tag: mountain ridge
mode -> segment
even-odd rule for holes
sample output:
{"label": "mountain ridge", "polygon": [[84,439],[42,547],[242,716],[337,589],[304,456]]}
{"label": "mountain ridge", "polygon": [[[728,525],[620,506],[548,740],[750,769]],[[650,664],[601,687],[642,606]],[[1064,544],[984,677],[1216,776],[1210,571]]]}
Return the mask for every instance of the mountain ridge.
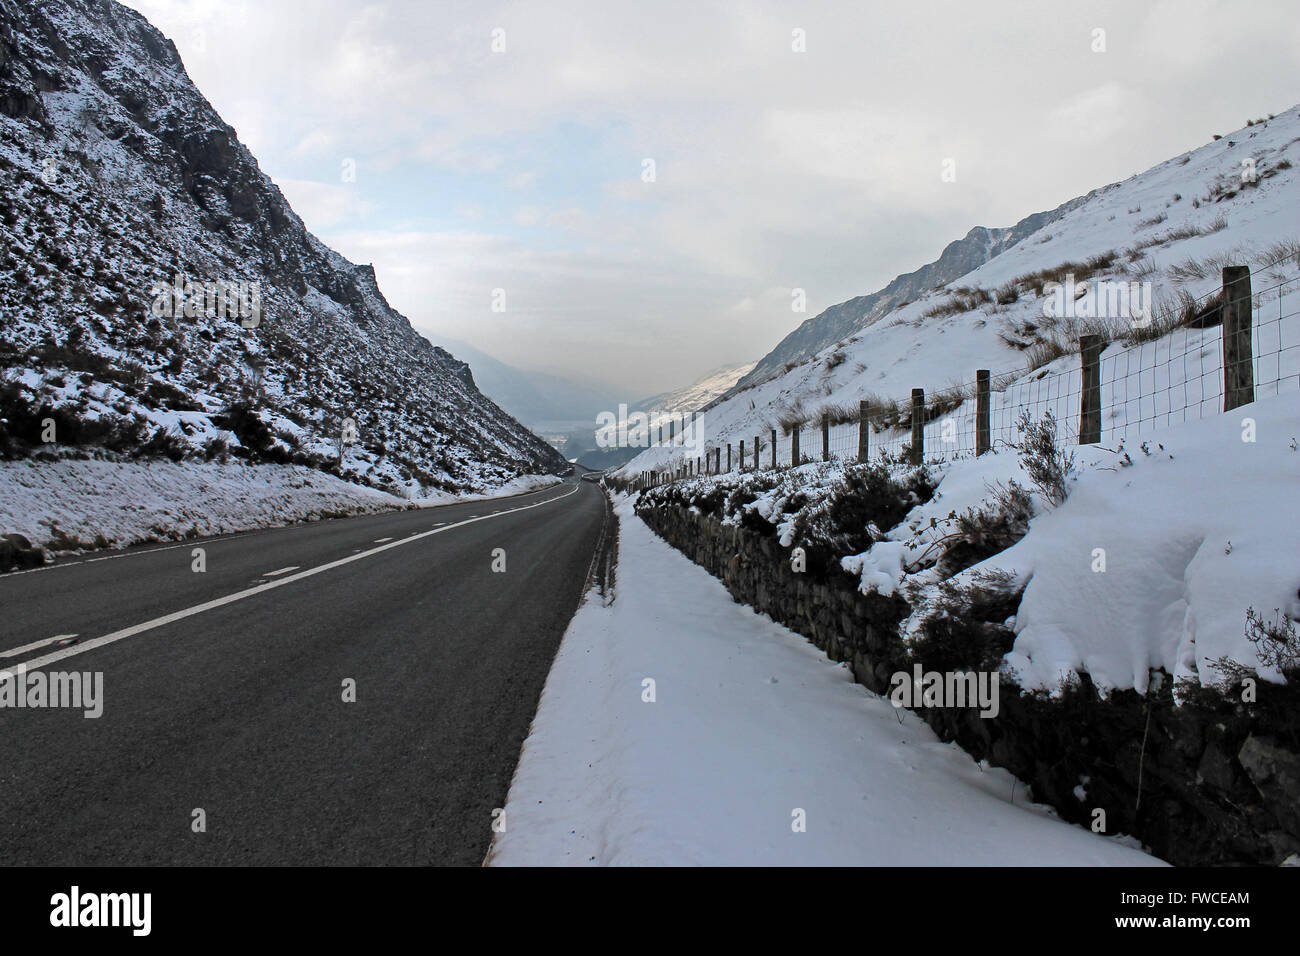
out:
{"label": "mountain ridge", "polygon": [[852,298],[829,307],[792,330],[737,383],[736,389],[742,389],[772,377],[789,364],[802,362],[827,347],[865,329],[891,311],[979,267],[1083,203],[1099,191],[1094,190],[1049,210],[1031,214],[1010,227],[975,226],[963,237],[949,243],[937,259],[909,273],[900,274],[876,292]]}

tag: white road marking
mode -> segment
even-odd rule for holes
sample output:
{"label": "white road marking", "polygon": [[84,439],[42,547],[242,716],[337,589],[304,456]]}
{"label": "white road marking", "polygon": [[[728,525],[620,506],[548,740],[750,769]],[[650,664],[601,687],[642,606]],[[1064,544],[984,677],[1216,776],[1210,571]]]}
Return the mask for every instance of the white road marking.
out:
{"label": "white road marking", "polygon": [[0,658],[6,658],[18,656],[29,651],[33,650],[68,639],[75,638],[77,634],[63,634],[46,639],[34,642],[15,648],[0,652]]}
{"label": "white road marking", "polygon": [[263,577],[274,577],[290,571],[297,570],[299,566],[289,566],[278,570],[263,573]]}
{"label": "white road marking", "polygon": [[384,537],[379,539],[375,539],[374,543],[378,544],[390,541],[392,540],[392,537]]}
{"label": "white road marking", "polygon": [[127,551],[120,553],[87,558],[18,571],[7,572],[3,577],[8,578],[24,574],[55,570],[87,564],[130,557],[134,557],[182,548],[192,548],[263,533],[279,529],[264,528],[215,538],[198,539],[167,546]]}
{"label": "white road marking", "polygon": [[[486,520],[495,515],[477,516],[395,541],[272,581],[237,592],[92,639],[25,662],[26,670],[33,670],[137,635],[265,592],[412,542],[477,521]],[[571,492],[501,513],[507,514],[539,507],[571,496],[581,489],[576,484]],[[0,683],[13,678],[13,672],[0,669]]]}

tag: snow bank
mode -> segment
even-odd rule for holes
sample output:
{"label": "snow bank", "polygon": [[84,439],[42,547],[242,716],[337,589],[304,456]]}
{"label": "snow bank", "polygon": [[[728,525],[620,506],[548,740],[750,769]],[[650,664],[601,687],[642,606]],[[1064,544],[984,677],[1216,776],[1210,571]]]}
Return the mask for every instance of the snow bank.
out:
{"label": "snow bank", "polygon": [[367,487],[350,484],[334,476],[304,466],[232,464],[159,461],[139,462],[112,462],[97,460],[63,460],[51,462],[20,461],[0,462],[0,531],[22,533],[35,543],[52,550],[80,550],[95,547],[121,547],[140,542],[230,533],[341,514],[366,514],[408,506],[404,499]]}
{"label": "snow bank", "polygon": [[367,514],[414,506],[427,507],[517,495],[550,487],[562,480],[551,475],[525,475],[487,491],[459,496],[439,491],[413,501],[366,486],[353,484],[306,466],[186,462],[164,460],[120,462],[66,459],[53,462],[20,461],[0,462],[0,533],[19,533],[50,551],[73,551],[238,532],[331,516]]}
{"label": "snow bank", "polygon": [[[1260,670],[1261,675],[1280,681],[1280,675],[1263,670],[1243,631],[1248,606],[1272,616],[1273,609],[1300,619],[1300,411],[1293,395],[1258,402],[1221,417],[1171,429],[1142,448],[1131,444],[1110,469],[1094,468],[1081,475],[1064,505],[1035,519],[1023,541],[985,563],[1014,571],[1029,582],[1016,619],[1016,642],[1006,661],[1026,686],[1055,687],[1071,671],[1086,670],[1101,687],[1147,689],[1149,668],[1163,668],[1177,678],[1219,680],[1209,663],[1223,655]],[[1243,441],[1245,418],[1254,420],[1255,441]],[[1101,556],[1104,551],[1105,571],[1093,570]]]}
{"label": "snow bank", "polygon": [[[611,607],[587,602],[571,623],[553,667],[506,803],[506,832],[497,835],[489,860],[492,865],[1156,865],[1158,861],[1126,844],[1059,821],[1046,808],[1023,802],[1024,789],[1003,769],[983,769],[955,746],[941,743],[920,719],[869,693],[798,635],[735,603],[719,582],[650,533],[625,498],[620,502],[619,589]],[[793,832],[796,809],[806,813],[806,832]],[[645,702],[646,679],[654,680],[655,702]]]}

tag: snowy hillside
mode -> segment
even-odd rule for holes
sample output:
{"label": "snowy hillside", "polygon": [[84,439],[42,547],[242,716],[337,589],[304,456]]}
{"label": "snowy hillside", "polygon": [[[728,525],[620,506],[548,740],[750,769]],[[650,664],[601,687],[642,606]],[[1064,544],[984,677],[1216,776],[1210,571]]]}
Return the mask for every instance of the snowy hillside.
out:
{"label": "snowy hillside", "polygon": [[[839,455],[856,455],[858,402],[871,402],[881,447],[901,444],[899,408],[905,408],[912,388],[925,388],[932,410],[926,451],[940,447],[944,416],[951,416],[960,438],[968,437],[975,369],[992,369],[995,441],[1013,432],[1016,408],[1032,406],[1038,416],[1051,407],[1066,427],[1078,417],[1078,333],[1101,333],[1109,343],[1103,355],[1103,441],[1215,413],[1220,407],[1219,330],[1202,314],[1220,288],[1223,265],[1249,265],[1254,274],[1258,395],[1263,396],[1300,385],[1300,321],[1295,316],[1295,279],[1300,270],[1300,181],[1294,164],[1300,160],[1300,107],[1250,125],[1129,179],[1097,191],[1031,236],[965,275],[885,314],[861,332],[767,382],[735,391],[708,411],[699,448],[651,448],[624,467],[627,476],[700,455],[703,449],[777,432],[788,462],[790,425],[820,421],[824,413],[842,423],[831,437]],[[1099,282],[1139,283],[1150,304],[1150,321],[1085,315]],[[1045,315],[1051,284],[1071,278],[1078,284],[1080,318]],[[816,456],[820,449],[810,436],[802,449]]]}
{"label": "snowy hillside", "polygon": [[[690,385],[644,399],[628,409],[629,416],[638,413],[645,416],[645,423],[638,419],[632,426],[633,438],[644,440],[646,424],[656,438],[661,425],[666,435],[669,421],[676,422],[679,433],[682,421],[703,410],[729,390],[755,367],[755,363],[748,362],[720,367],[709,372]],[[615,426],[598,427],[596,438],[610,448],[621,441],[615,430]]]}
{"label": "snowy hillside", "polygon": [[1074,199],[1055,209],[1027,216],[1011,228],[993,229],[977,226],[960,239],[949,243],[939,258],[910,273],[898,276],[879,291],[834,305],[804,322],[787,336],[740,380],[741,387],[757,384],[783,372],[786,366],[804,362],[823,349],[865,328],[893,310],[918,299],[947,282],[957,279],[1009,249],[1027,237],[1054,222],[1071,209],[1086,201],[1091,196]]}
{"label": "snowy hillside", "polygon": [[561,456],[480,394],[466,365],[424,339],[385,302],[372,267],[352,264],[313,237],[238,139],[191,83],[172,43],[134,12],[112,2],[0,0],[0,398],[2,454],[13,459],[41,451],[98,455],[305,464],[408,497],[439,491],[482,490],[525,474],[563,469]]}
{"label": "snowy hillside", "polygon": [[725,366],[712,370],[690,385],[646,399],[636,405],[635,410],[646,411],[653,424],[675,415],[680,415],[703,409],[710,403],[725,393],[754,369],[756,363],[749,362]]}

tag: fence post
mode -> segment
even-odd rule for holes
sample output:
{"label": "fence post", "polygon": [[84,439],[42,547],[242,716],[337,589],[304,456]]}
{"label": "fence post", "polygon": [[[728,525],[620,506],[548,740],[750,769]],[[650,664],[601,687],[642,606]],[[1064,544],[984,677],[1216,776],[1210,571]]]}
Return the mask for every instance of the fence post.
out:
{"label": "fence post", "polygon": [[772,429],[770,433],[771,441],[771,466],[774,470],[777,466],[777,448],[776,444],[777,434],[775,429]]}
{"label": "fence post", "polygon": [[732,468],[732,446],[730,441],[727,446],[727,464],[726,471],[730,472]]}
{"label": "fence post", "polygon": [[759,455],[760,455],[760,447],[759,436],[755,434],[754,439],[753,447],[754,465],[754,469],[757,470],[761,467]]}
{"label": "fence post", "polygon": [[990,371],[986,369],[979,369],[976,374],[977,391],[976,428],[976,455],[980,456],[989,451],[991,446],[990,409],[991,390],[990,377]]}
{"label": "fence post", "polygon": [[859,403],[859,436],[858,461],[865,464],[869,459],[869,436],[868,403],[862,399]]}
{"label": "fence post", "polygon": [[792,467],[799,466],[801,457],[800,450],[800,427],[796,424],[791,431],[792,450],[791,455]]}
{"label": "fence post", "polygon": [[822,461],[830,461],[829,436],[829,414],[823,414],[821,425],[822,441]]}
{"label": "fence post", "polygon": [[1103,346],[1103,341],[1100,335],[1084,335],[1079,338],[1082,364],[1082,386],[1080,404],[1079,444],[1092,444],[1101,442],[1101,400],[1100,377],[1100,356]]}
{"label": "fence post", "polygon": [[924,424],[925,394],[922,388],[912,388],[911,408],[912,432],[910,457],[912,465],[919,465],[923,463],[924,447]]}
{"label": "fence post", "polygon": [[1222,338],[1225,412],[1254,401],[1252,336],[1251,281],[1249,266],[1225,266],[1222,271]]}
{"label": "fence post", "polygon": [[743,439],[739,440],[738,461],[738,469],[743,472],[745,467],[745,443]]}
{"label": "fence post", "polygon": [[[721,474],[721,446],[715,447],[714,456],[714,474]],[[728,447],[728,453],[730,456],[729,447]]]}

